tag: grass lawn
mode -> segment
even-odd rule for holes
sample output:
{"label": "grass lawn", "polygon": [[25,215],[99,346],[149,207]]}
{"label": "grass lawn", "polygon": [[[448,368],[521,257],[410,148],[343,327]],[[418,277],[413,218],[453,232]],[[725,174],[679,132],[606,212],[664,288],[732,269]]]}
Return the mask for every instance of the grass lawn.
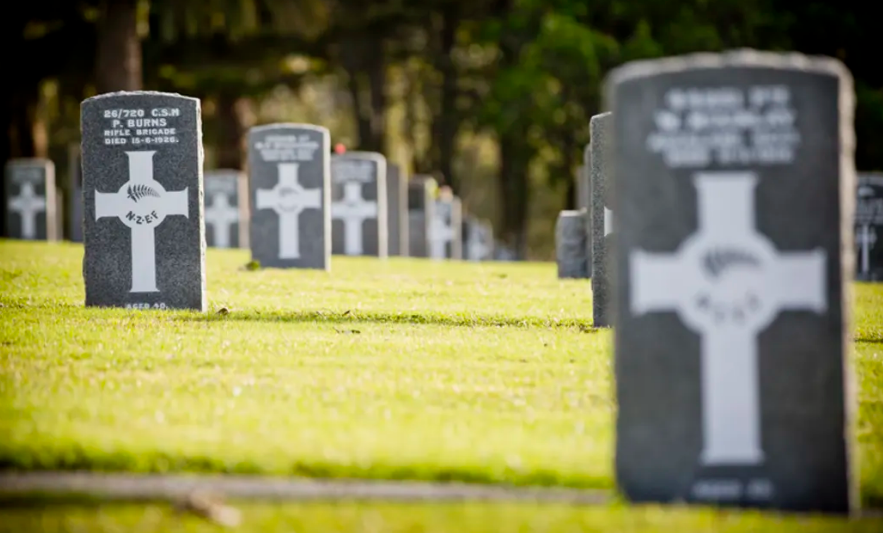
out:
{"label": "grass lawn", "polygon": [[[591,291],[587,281],[557,281],[553,263],[442,263],[401,259],[383,261],[334,257],[331,272],[243,270],[249,252],[209,250],[207,260],[210,313],[84,309],[80,245],[0,242],[0,467],[20,469],[77,469],[147,471],[202,471],[396,479],[453,480],[612,488],[613,402],[610,332],[591,330]],[[883,285],[857,284],[855,333],[859,404],[858,437],[863,501],[883,506]],[[114,507],[110,514],[121,521],[137,520],[140,511]],[[281,520],[278,507],[256,507],[260,520]],[[559,516],[583,516],[589,529],[596,511],[564,509]],[[413,520],[439,512],[435,506],[418,506]],[[327,507],[297,507],[311,516],[327,516]],[[397,512],[394,506],[374,506],[376,516]],[[502,517],[512,513],[490,506]],[[83,518],[96,510],[82,509]],[[687,522],[704,518],[690,514]]]}

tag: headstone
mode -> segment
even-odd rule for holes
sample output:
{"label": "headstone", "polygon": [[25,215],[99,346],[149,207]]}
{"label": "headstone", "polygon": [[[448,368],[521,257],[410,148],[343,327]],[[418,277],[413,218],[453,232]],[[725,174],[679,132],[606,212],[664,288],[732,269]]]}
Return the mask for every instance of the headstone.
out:
{"label": "headstone", "polygon": [[883,281],[883,173],[864,173],[858,175],[855,239],[857,250],[857,279],[864,281]]}
{"label": "headstone", "polygon": [[429,235],[430,257],[436,260],[449,259],[462,260],[462,204],[460,199],[454,196],[449,188],[443,187],[439,191],[436,203],[435,215],[431,222]]}
{"label": "headstone", "polygon": [[575,210],[586,209],[588,212],[591,208],[590,173],[590,168],[591,164],[590,157],[590,151],[586,149],[584,155],[584,164],[578,167],[575,178],[576,203]]}
{"label": "headstone", "polygon": [[591,249],[591,276],[593,307],[593,326],[598,327],[612,327],[612,308],[610,281],[610,259],[613,225],[611,190],[608,183],[610,172],[610,130],[612,117],[610,112],[592,116],[590,123],[590,132],[591,138],[587,158],[591,161],[590,170],[590,177],[592,204],[591,220],[588,245]]}
{"label": "headstone", "polygon": [[104,94],[84,100],[81,106],[82,167],[84,198],[84,272],[87,306],[145,309],[179,309],[206,310],[205,259],[203,210],[201,124],[200,103],[198,99],[168,93],[137,91]]}
{"label": "headstone", "polygon": [[252,128],[249,133],[250,239],[252,257],[264,267],[330,269],[331,240],[330,171],[330,137],[327,128],[306,124],[272,124]]}
{"label": "headstone", "polygon": [[57,239],[56,204],[56,194],[54,166],[51,160],[35,158],[31,159],[13,159],[6,163],[5,196],[7,200],[6,221],[7,235],[12,238],[26,240],[44,240],[53,241]]}
{"label": "headstone", "polygon": [[476,218],[472,216],[463,217],[462,228],[462,238],[465,259],[472,261],[485,261],[493,259],[494,249],[494,243],[493,228],[488,221]]}
{"label": "headstone", "polygon": [[68,146],[68,175],[70,196],[68,199],[68,209],[70,240],[73,242],[83,242],[83,231],[84,215],[80,144],[74,143]]}
{"label": "headstone", "polygon": [[560,212],[556,224],[555,233],[556,259],[559,279],[584,279],[589,277],[588,273],[587,250],[588,246],[585,220],[586,214],[585,210],[565,210]]}
{"label": "headstone", "polygon": [[388,230],[388,255],[407,257],[409,253],[409,241],[407,217],[408,211],[408,201],[407,180],[402,174],[400,167],[391,163],[387,167],[387,208],[388,218],[387,222]]}
{"label": "headstone", "polygon": [[205,210],[206,240],[207,246],[221,248],[248,248],[249,233],[248,198],[248,185],[246,176],[243,172],[233,169],[219,169],[206,172],[204,183],[205,195]]}
{"label": "headstone", "polygon": [[851,77],[841,63],[833,59],[742,50],[720,54],[700,54],[631,63],[614,70],[607,81],[608,106],[612,113],[615,281],[615,370],[618,407],[615,475],[624,494],[634,501],[680,501],[797,511],[847,513],[857,501],[855,479],[851,478],[853,396],[847,397],[850,367],[846,359],[851,324],[847,296],[852,274],[851,238],[854,194],[852,111],[854,100]]}
{"label": "headstone", "polygon": [[518,256],[512,249],[502,242],[496,241],[494,247],[494,253],[493,257],[495,261],[508,262],[513,262],[518,260]]}
{"label": "headstone", "polygon": [[332,200],[331,206],[332,226],[332,253],[341,255],[387,257],[388,253],[387,242],[388,236],[387,223],[386,158],[379,153],[354,151],[332,156],[331,166]]}
{"label": "headstone", "polygon": [[65,201],[64,190],[56,186],[55,195],[55,240],[63,240],[64,232]]}
{"label": "headstone", "polygon": [[437,183],[435,179],[429,176],[415,175],[408,181],[408,207],[409,255],[413,257],[428,258],[430,254],[429,236],[431,231],[431,225],[434,218],[436,209],[435,196],[437,188]]}

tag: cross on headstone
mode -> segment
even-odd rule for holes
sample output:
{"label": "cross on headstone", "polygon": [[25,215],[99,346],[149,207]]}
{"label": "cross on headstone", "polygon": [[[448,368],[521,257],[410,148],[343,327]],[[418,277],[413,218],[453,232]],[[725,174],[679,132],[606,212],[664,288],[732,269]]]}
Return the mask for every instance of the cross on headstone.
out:
{"label": "cross on headstone", "polygon": [[362,196],[362,184],[357,182],[343,183],[343,196],[342,200],[332,203],[332,218],[344,221],[344,254],[349,255],[363,255],[363,239],[362,230],[364,221],[378,216],[378,206],[376,201],[367,201]]}
{"label": "cross on headstone", "polygon": [[231,246],[233,226],[240,222],[239,209],[235,206],[231,205],[228,194],[218,192],[211,196],[212,201],[210,206],[205,209],[205,221],[212,226],[213,238],[214,246],[222,248],[227,248]]}
{"label": "cross on headstone", "polygon": [[153,158],[156,151],[127,151],[128,163],[129,181],[123,184],[117,192],[107,193],[95,190],[95,219],[116,218],[131,230],[131,266],[132,280],[130,292],[135,293],[159,292],[156,280],[155,229],[171,216],[183,216],[189,219],[188,196],[188,187],[178,191],[166,191],[162,185],[154,179],[154,169]]}
{"label": "cross on headstone", "polygon": [[760,429],[757,337],[781,312],[807,310],[822,314],[826,309],[826,255],[823,249],[800,252],[780,253],[754,226],[754,189],[759,178],[750,172],[697,173],[694,180],[698,196],[699,230],[683,243],[676,254],[661,254],[635,249],[630,254],[631,311],[637,315],[674,310],[686,325],[701,336],[702,354],[702,403],[704,446],[700,460],[706,465],[757,464],[763,460]]}
{"label": "cross on headstone", "polygon": [[21,231],[23,239],[32,239],[36,238],[36,226],[38,213],[45,212],[46,208],[46,198],[35,194],[34,184],[29,182],[21,184],[21,189],[18,196],[10,198],[9,205],[9,209],[18,214],[21,218]]}
{"label": "cross on headstone", "polygon": [[860,272],[864,274],[868,273],[870,269],[870,251],[873,249],[877,239],[876,231],[868,224],[863,224],[857,236],[857,244],[860,248]]}
{"label": "cross on headstone", "polygon": [[278,163],[278,183],[273,189],[256,189],[256,209],[271,209],[279,216],[279,259],[300,259],[299,216],[305,209],[320,209],[322,205],[322,190],[317,188],[307,190],[301,186],[298,175],[299,163]]}

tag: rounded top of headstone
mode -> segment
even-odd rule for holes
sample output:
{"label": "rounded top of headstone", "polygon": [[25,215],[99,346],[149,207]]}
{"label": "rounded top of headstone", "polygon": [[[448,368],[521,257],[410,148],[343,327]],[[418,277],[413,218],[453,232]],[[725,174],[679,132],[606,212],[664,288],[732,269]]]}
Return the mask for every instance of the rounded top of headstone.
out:
{"label": "rounded top of headstone", "polygon": [[35,157],[29,157],[27,158],[16,158],[7,160],[6,165],[7,167],[26,166],[50,166],[54,167],[54,163],[51,159]]}
{"label": "rounded top of headstone", "polygon": [[331,157],[342,159],[363,159],[374,160],[378,162],[386,162],[386,157],[382,154],[378,152],[362,151],[347,151],[347,152],[335,154]]}
{"label": "rounded top of headstone", "polygon": [[329,131],[326,127],[318,125],[302,123],[292,123],[286,122],[284,123],[274,123],[255,126],[250,128],[249,133],[259,133],[264,131],[268,131],[280,129],[291,129],[312,130],[317,131],[326,135],[329,135]]}
{"label": "rounded top of headstone", "polygon": [[193,101],[198,104],[200,100],[198,98],[182,95],[178,93],[174,93],[158,91],[118,91],[114,92],[104,93],[90,97],[82,101],[81,106],[92,102],[96,102],[112,98],[132,96],[143,96],[168,97]]}
{"label": "rounded top of headstone", "polygon": [[229,168],[222,168],[218,169],[209,169],[204,172],[205,176],[229,176],[236,177],[243,176],[244,172],[240,170]]}
{"label": "rounded top of headstone", "polygon": [[633,61],[612,69],[607,77],[607,84],[615,85],[632,79],[695,69],[718,69],[740,67],[760,67],[821,73],[827,73],[841,78],[851,84],[852,76],[844,64],[836,58],[825,56],[811,56],[795,52],[770,52],[751,49],[737,49],[718,53],[703,52],[662,58]]}

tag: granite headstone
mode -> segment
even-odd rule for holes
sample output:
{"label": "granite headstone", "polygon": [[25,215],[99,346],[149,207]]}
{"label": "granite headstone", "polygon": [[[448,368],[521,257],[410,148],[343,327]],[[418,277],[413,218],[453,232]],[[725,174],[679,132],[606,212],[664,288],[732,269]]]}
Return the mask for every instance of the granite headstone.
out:
{"label": "granite headstone", "polygon": [[587,255],[588,242],[585,222],[586,212],[583,208],[579,210],[565,210],[560,212],[556,222],[555,233],[556,259],[558,275],[558,279],[585,279],[589,277]]}
{"label": "granite headstone", "polygon": [[612,306],[610,286],[610,260],[613,225],[611,194],[611,188],[607,185],[610,174],[610,138],[611,114],[608,112],[591,117],[590,130],[591,138],[589,148],[591,194],[592,200],[591,220],[588,245],[591,249],[591,276],[593,307],[593,326],[598,327],[612,327]]}
{"label": "granite headstone", "polygon": [[883,173],[863,173],[858,175],[855,238],[857,253],[857,279],[864,281],[883,281]]}
{"label": "granite headstone", "polygon": [[435,203],[435,213],[431,223],[429,237],[430,257],[436,260],[449,259],[462,260],[462,205],[461,200],[453,195],[449,188],[441,187]]}
{"label": "granite headstone", "polygon": [[248,135],[249,162],[250,242],[253,260],[257,261],[264,267],[330,269],[331,239],[330,135],[325,127],[306,124],[271,124],[252,128]]}
{"label": "granite headstone", "polygon": [[6,229],[8,237],[25,240],[44,240],[53,241],[57,239],[57,224],[55,174],[54,164],[50,160],[38,158],[29,159],[13,159],[7,162],[5,170],[5,196],[7,200],[6,217]]}
{"label": "granite headstone", "polygon": [[81,142],[84,201],[84,272],[87,306],[145,309],[178,309],[207,310],[203,210],[203,160],[200,103],[198,99],[168,93],[135,91],[103,94],[83,101],[81,108]]}
{"label": "granite headstone", "polygon": [[387,176],[386,159],[381,153],[352,151],[334,155],[331,162],[332,201],[331,205],[332,227],[332,253],[351,256],[367,256],[388,257],[387,202],[386,180]]}
{"label": "granite headstone", "polygon": [[415,175],[408,181],[408,207],[409,257],[429,258],[430,247],[429,242],[432,221],[435,216],[435,197],[437,190],[437,183],[435,179],[429,176],[421,175]]}
{"label": "granite headstone", "polygon": [[493,228],[489,221],[470,216],[464,216],[462,223],[462,239],[464,250],[464,258],[470,261],[486,261],[493,259],[494,249],[494,241]]}
{"label": "granite headstone", "polygon": [[248,224],[248,185],[246,176],[243,172],[233,169],[217,169],[206,172],[204,181],[205,201],[206,242],[208,246],[220,248],[248,248],[249,233]]}
{"label": "granite headstone", "polygon": [[615,318],[616,434],[616,475],[620,488],[632,501],[676,501],[797,511],[847,513],[857,504],[856,479],[851,476],[854,405],[846,356],[851,326],[848,287],[853,276],[852,239],[855,193],[852,115],[854,100],[851,77],[839,60],[741,50],[717,54],[701,54],[630,63],[613,70],[606,82],[607,109],[612,111]]}
{"label": "granite headstone", "polygon": [[398,256],[407,257],[409,253],[409,242],[407,217],[408,209],[408,201],[407,180],[398,165],[387,164],[387,202],[388,252],[389,256]]}

